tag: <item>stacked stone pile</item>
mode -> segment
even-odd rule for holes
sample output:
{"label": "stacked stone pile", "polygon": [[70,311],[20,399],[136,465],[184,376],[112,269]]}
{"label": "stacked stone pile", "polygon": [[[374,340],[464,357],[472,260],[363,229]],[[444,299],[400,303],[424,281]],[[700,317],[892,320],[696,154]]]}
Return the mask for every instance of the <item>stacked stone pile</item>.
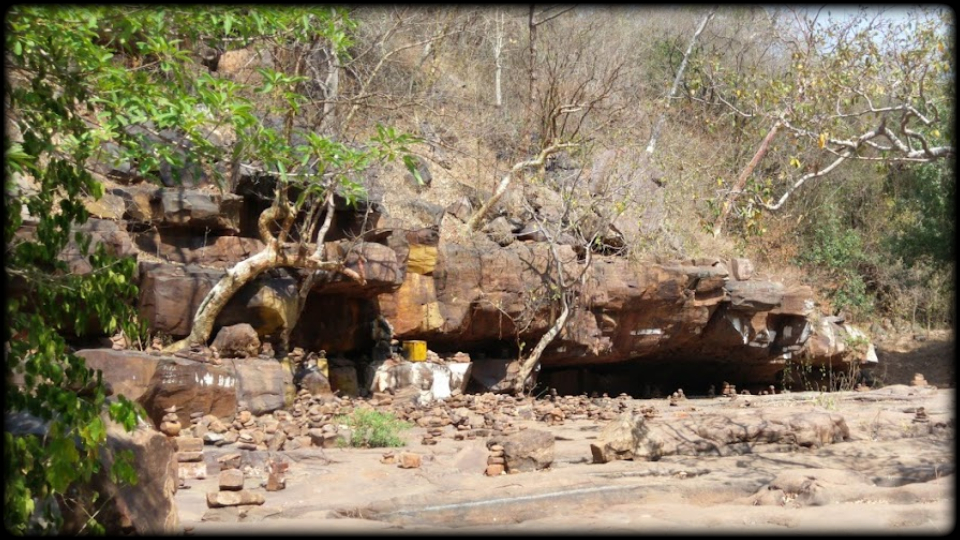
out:
{"label": "stacked stone pile", "polygon": [[218,485],[219,491],[206,493],[207,507],[216,508],[231,506],[262,505],[266,501],[263,494],[244,489],[245,485],[245,474],[240,468],[240,454],[222,455],[218,460],[221,469],[218,478]]}

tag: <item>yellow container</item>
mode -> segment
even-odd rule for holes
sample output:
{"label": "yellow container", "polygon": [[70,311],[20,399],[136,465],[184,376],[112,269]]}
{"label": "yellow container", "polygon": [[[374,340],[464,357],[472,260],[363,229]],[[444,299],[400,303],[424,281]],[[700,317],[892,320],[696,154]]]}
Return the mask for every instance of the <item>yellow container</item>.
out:
{"label": "yellow container", "polygon": [[412,362],[422,362],[426,360],[427,354],[427,347],[425,341],[417,340],[413,340],[409,341],[404,341],[403,346],[404,352],[407,359]]}

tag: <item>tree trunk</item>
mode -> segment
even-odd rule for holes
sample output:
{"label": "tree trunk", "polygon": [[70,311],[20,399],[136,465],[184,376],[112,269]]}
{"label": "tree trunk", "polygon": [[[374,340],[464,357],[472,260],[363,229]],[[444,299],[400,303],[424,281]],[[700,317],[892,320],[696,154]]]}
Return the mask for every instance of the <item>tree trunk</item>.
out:
{"label": "tree trunk", "polygon": [[515,391],[516,394],[521,394],[527,386],[527,381],[539,363],[540,358],[546,348],[559,334],[565,325],[570,314],[569,302],[564,301],[562,310],[560,315],[547,333],[543,335],[528,357],[521,362],[518,378],[516,382]]}
{"label": "tree trunk", "polygon": [[504,37],[504,14],[498,10],[496,22],[496,31],[493,48],[495,64],[495,107],[502,107],[502,88],[501,84],[502,72],[502,53]]}
{"label": "tree trunk", "polygon": [[[691,53],[699,36],[704,30],[709,21],[713,18],[718,8],[714,7],[704,18],[693,36],[685,52],[668,95],[667,107],[669,108],[669,100],[675,96],[684,73]],[[652,155],[653,153],[665,119],[666,112],[664,109],[661,113],[656,122],[652,131],[650,140],[646,149],[647,155]]]}
{"label": "tree trunk", "polygon": [[201,303],[194,317],[190,335],[186,338],[173,344],[166,348],[164,352],[173,352],[194,345],[203,345],[209,340],[216,318],[229,301],[242,287],[265,271],[279,266],[279,259],[274,243],[269,243],[261,252],[238,263],[229,269],[227,273],[207,295]]}
{"label": "tree trunk", "polygon": [[745,186],[746,182],[767,151],[782,122],[777,121],[765,137],[755,155],[741,174],[732,190],[728,194],[721,206],[719,214],[713,225],[713,236],[716,237],[721,234],[723,225],[728,215],[733,204]]}
{"label": "tree trunk", "polygon": [[471,217],[467,224],[468,230],[474,231],[478,229],[482,221],[493,206],[497,204],[504,194],[510,185],[515,174],[526,168],[542,166],[546,158],[561,149],[576,146],[576,144],[570,143],[563,144],[553,144],[545,149],[534,159],[515,164],[507,174],[503,177],[492,195]]}

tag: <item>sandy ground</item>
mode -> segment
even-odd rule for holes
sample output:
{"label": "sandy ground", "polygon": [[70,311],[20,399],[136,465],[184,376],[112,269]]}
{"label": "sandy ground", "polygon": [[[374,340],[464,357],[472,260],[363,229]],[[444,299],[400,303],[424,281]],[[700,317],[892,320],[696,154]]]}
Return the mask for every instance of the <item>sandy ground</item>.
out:
{"label": "sandy ground", "polygon": [[[669,456],[657,461],[619,461],[603,464],[591,463],[590,445],[605,423],[581,419],[554,426],[527,420],[519,425],[551,431],[556,439],[554,464],[544,471],[485,477],[487,453],[483,438],[455,442],[448,432],[435,446],[420,445],[423,427],[406,431],[407,450],[423,455],[422,467],[408,470],[380,462],[386,449],[312,449],[281,453],[290,464],[284,491],[268,492],[261,486],[262,466],[268,452],[246,452],[243,463],[252,466],[244,488],[265,494],[264,506],[207,509],[205,493],[218,490],[216,456],[232,451],[208,446],[204,453],[210,475],[204,480],[191,479],[176,495],[182,525],[189,535],[306,534],[316,535],[533,534],[701,534],[760,533],[946,534],[955,527],[955,391],[950,388],[923,388],[895,385],[864,392],[829,393],[805,392],[768,396],[684,400],[680,406],[670,406],[667,400],[638,400],[643,406],[656,408],[656,422],[670,423],[671,419],[750,408],[787,408],[792,412],[829,410],[843,416],[851,433],[851,440],[814,449],[726,456]],[[777,497],[773,504],[753,504],[775,482],[791,477],[815,481],[808,494]],[[949,375],[929,369],[924,373],[930,383]],[[919,406],[927,412],[928,422],[914,422]],[[939,366],[950,362],[949,377],[953,376],[951,358],[939,357]],[[898,364],[895,369],[908,373],[913,367]]]}

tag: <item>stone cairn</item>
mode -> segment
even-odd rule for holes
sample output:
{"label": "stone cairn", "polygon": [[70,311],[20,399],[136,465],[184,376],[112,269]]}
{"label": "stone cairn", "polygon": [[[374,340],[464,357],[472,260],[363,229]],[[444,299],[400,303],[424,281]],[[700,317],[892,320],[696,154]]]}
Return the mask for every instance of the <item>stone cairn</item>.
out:
{"label": "stone cairn", "polygon": [[923,374],[921,373],[916,373],[913,378],[911,385],[917,387],[924,387],[929,386]]}
{"label": "stone cairn", "polygon": [[263,494],[243,489],[245,485],[245,476],[244,471],[240,469],[241,459],[241,454],[237,453],[223,455],[219,457],[220,471],[218,478],[218,485],[219,491],[206,493],[206,500],[209,508],[218,508],[230,506],[253,505],[262,505],[265,501]]}
{"label": "stone cairn", "polygon": [[499,444],[489,444],[488,449],[489,453],[487,461],[487,466],[485,472],[486,476],[495,476],[505,474],[506,463],[504,455],[504,447]]}

